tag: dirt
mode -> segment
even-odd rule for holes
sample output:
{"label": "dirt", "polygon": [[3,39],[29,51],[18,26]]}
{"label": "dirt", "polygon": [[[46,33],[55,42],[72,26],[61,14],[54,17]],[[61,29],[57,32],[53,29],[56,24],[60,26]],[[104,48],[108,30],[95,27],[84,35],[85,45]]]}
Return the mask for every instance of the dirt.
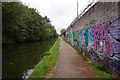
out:
{"label": "dirt", "polygon": [[60,44],[59,55],[57,63],[54,69],[50,72],[49,77],[50,78],[99,78],[99,77],[95,72],[91,65],[87,63],[89,62],[85,61],[81,55],[77,53],[78,52],[67,43],[62,39],[61,38]]}

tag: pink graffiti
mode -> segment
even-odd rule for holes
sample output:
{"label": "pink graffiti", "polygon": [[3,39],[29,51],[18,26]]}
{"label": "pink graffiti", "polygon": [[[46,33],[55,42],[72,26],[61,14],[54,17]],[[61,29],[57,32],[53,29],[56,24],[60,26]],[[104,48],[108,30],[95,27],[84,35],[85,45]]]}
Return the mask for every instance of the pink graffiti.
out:
{"label": "pink graffiti", "polygon": [[[106,50],[111,57],[112,55],[112,50],[111,46],[109,42],[109,34],[110,36],[109,31],[110,26],[109,23],[105,23],[107,24],[102,24],[101,26],[100,37],[100,41],[101,43],[104,38],[106,45]],[[102,52],[103,48],[102,49],[102,45],[98,46],[100,47],[100,52]],[[103,32],[104,32],[104,33],[103,34]]]}
{"label": "pink graffiti", "polygon": [[94,43],[94,48],[97,49],[99,44],[99,38],[98,40],[99,35],[98,37],[99,31],[100,31],[99,26],[95,26],[92,30],[93,31]]}
{"label": "pink graffiti", "polygon": [[106,50],[108,54],[108,55],[112,56],[112,50],[111,46],[109,42],[109,27],[110,27],[109,23],[105,23],[107,24],[103,24],[100,26],[95,26],[93,29],[93,35],[95,40],[94,43],[94,48],[97,49],[98,47],[99,51],[99,52],[103,52],[103,40],[105,40]]}

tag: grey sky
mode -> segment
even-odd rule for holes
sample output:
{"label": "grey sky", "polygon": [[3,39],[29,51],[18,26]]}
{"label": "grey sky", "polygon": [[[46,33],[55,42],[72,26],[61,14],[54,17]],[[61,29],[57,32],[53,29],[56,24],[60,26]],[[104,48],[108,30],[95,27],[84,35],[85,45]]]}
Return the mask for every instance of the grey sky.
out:
{"label": "grey sky", "polygon": [[[22,1],[24,3],[25,3],[31,7],[36,8],[40,13],[40,15],[45,16],[45,15],[49,17],[51,21],[51,22],[53,26],[54,24],[55,28],[60,35],[60,30],[64,28],[66,29],[77,15],[77,0],[19,0]],[[78,0],[79,4],[79,15],[80,13],[88,4],[89,3],[94,0]]]}

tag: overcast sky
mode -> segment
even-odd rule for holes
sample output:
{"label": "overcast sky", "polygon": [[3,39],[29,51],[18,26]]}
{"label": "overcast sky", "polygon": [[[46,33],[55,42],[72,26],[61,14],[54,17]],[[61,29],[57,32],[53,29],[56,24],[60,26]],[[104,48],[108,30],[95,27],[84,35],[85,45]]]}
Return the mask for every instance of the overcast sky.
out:
{"label": "overcast sky", "polygon": [[[40,15],[44,16],[42,17],[47,16],[49,19],[50,17],[51,23],[51,24],[55,26],[55,29],[58,31],[56,32],[60,34],[60,30],[64,28],[66,29],[70,24],[73,20],[74,19],[77,17],[77,0],[19,0],[23,2],[23,3],[27,3],[26,4],[30,6],[28,7],[36,8],[40,13]],[[94,0],[78,0],[79,4],[78,7],[79,5],[79,15],[80,13],[88,4],[89,3],[93,1]]]}

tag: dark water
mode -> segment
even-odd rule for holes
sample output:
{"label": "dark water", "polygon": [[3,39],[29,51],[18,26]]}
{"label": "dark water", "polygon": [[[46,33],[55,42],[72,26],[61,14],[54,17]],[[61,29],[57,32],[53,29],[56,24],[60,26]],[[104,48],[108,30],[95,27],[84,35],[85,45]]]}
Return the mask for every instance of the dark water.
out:
{"label": "dark water", "polygon": [[21,78],[25,75],[27,75],[27,73],[30,73],[34,67],[41,59],[43,53],[47,51],[49,51],[49,50],[53,45],[55,41],[56,40],[49,40],[49,41],[33,42],[22,43],[11,45],[3,45],[2,48],[2,70],[3,70],[2,72],[3,78]]}

